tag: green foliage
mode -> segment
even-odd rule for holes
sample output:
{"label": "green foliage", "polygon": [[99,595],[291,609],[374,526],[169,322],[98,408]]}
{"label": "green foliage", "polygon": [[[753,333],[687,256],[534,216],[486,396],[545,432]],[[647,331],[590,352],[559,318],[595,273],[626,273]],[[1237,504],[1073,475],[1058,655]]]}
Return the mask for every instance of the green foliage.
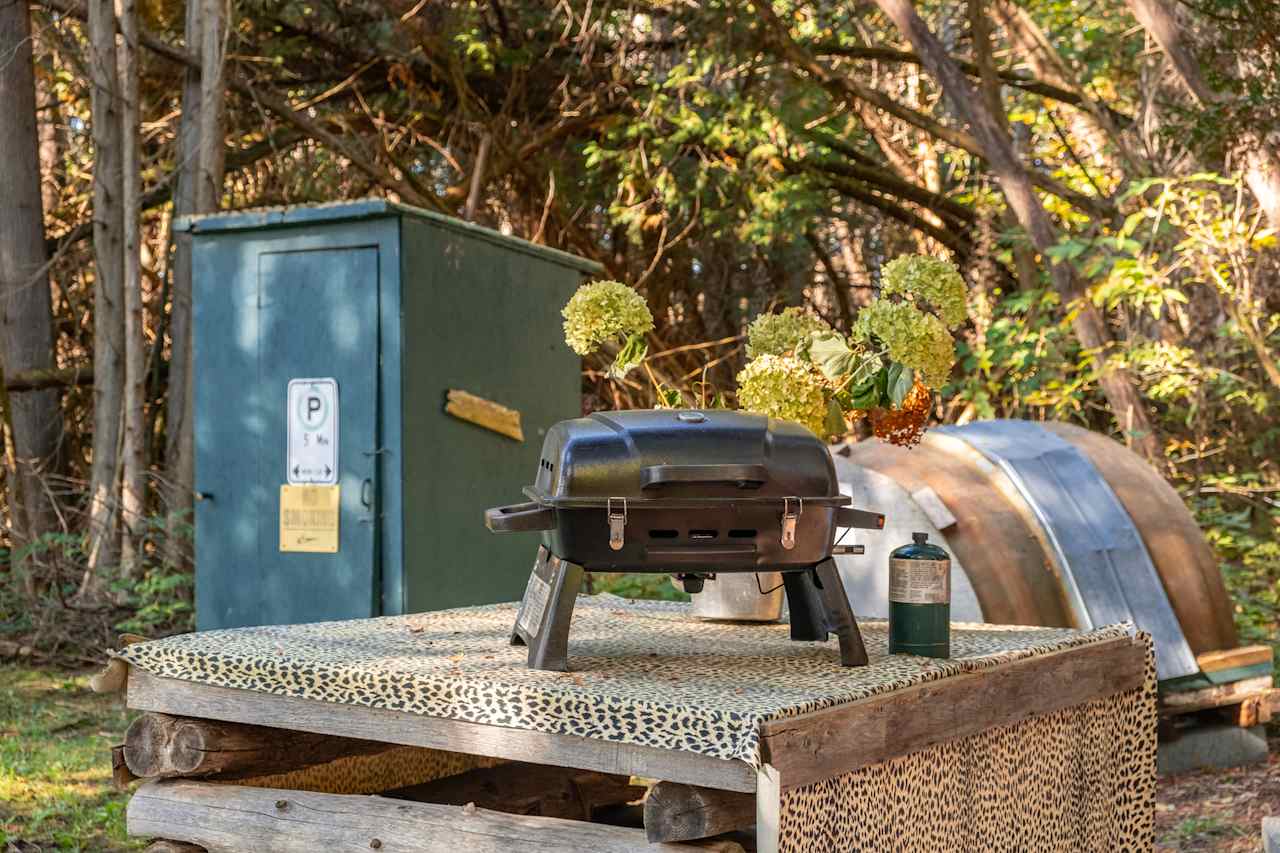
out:
{"label": "green foliage", "polygon": [[931,311],[943,321],[948,328],[955,328],[967,318],[966,286],[958,269],[948,261],[924,255],[908,255],[893,259],[882,268],[881,298],[896,295],[907,297],[922,311]]}
{"label": "green foliage", "polygon": [[742,409],[801,424],[818,435],[825,435],[829,408],[829,385],[811,362],[792,356],[766,355],[755,357],[738,375],[738,401]]}
{"label": "green foliage", "polygon": [[643,297],[627,285],[614,281],[596,281],[584,285],[577,290],[563,309],[565,341],[574,352],[584,356],[592,354],[603,344],[610,342],[622,342],[621,347],[610,369],[610,376],[620,379],[642,362],[647,352],[647,344],[643,336],[654,328],[653,318]]}
{"label": "green foliage", "polygon": [[1275,649],[1275,672],[1280,677],[1280,503],[1269,496],[1280,492],[1270,488],[1258,474],[1253,472],[1242,475],[1228,474],[1207,478],[1199,487],[1190,504],[1211,545],[1222,560],[1224,576],[1233,600],[1236,625],[1242,644],[1269,644]]}
{"label": "green foliage", "polygon": [[58,851],[119,851],[141,849],[147,840],[126,837],[124,815],[127,795],[112,789],[109,746],[121,742],[129,719],[117,696],[96,695],[88,688],[86,675],[70,676],[53,672],[0,665],[0,847],[13,843],[15,849],[29,849],[18,842]]}
{"label": "green foliage", "polygon": [[678,601],[690,601],[690,596],[674,584],[670,575],[643,573],[639,574],[625,573],[591,573],[592,592],[613,594],[623,598],[651,600]]}
{"label": "green foliage", "polygon": [[925,385],[932,388],[940,388],[946,383],[956,358],[954,341],[944,322],[932,313],[921,310],[910,302],[892,302],[883,298],[874,302],[860,313],[854,332],[855,339],[882,341],[891,359],[913,369]]}
{"label": "green foliage", "polygon": [[802,348],[807,347],[811,336],[821,334],[826,338],[831,338],[833,333],[829,324],[798,307],[790,307],[777,314],[769,313],[762,314],[751,323],[747,332],[746,354],[749,359],[762,355],[788,356],[798,354]]}

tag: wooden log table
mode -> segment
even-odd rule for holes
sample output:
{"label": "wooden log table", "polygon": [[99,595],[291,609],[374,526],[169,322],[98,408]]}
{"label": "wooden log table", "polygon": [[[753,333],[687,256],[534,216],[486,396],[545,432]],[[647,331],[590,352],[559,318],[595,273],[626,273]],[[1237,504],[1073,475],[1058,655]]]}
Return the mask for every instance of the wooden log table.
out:
{"label": "wooden log table", "polygon": [[1126,625],[1088,631],[972,625],[954,626],[950,661],[887,654],[884,622],[862,622],[870,666],[841,668],[835,643],[792,643],[784,625],[742,625],[694,621],[686,606],[594,596],[578,602],[568,674],[527,670],[524,649],[508,645],[516,604],[344,622],[204,632],[129,645],[117,653],[116,669],[127,663],[127,705],[142,713],[115,754],[118,777],[145,777],[127,807],[130,834],[157,839],[157,850],[298,851],[328,848],[392,851],[839,850],[1147,850],[1153,843],[1156,737],[1156,695],[1150,639]]}

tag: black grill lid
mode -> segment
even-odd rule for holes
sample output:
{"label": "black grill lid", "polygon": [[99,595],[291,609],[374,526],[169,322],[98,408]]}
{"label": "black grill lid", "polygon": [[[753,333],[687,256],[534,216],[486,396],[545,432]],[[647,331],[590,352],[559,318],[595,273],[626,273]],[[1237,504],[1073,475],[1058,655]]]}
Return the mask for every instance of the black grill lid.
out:
{"label": "black grill lid", "polygon": [[609,498],[625,498],[630,504],[651,502],[665,506],[696,506],[727,501],[738,503],[776,503],[785,498],[799,498],[816,505],[847,505],[851,499],[840,495],[833,463],[824,443],[801,425],[748,413],[724,410],[639,410],[603,413],[556,423],[546,435],[536,482],[523,491],[538,503],[558,507],[604,506]]}

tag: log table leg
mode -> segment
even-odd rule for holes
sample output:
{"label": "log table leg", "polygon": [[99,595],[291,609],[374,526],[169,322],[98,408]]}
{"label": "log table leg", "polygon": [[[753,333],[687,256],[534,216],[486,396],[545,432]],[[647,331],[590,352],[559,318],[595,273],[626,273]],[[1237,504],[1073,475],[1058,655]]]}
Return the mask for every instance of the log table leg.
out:
{"label": "log table leg", "polygon": [[644,824],[647,838],[650,843],[695,840],[744,829],[753,825],[756,819],[756,801],[751,794],[660,781],[650,791],[644,802]]}
{"label": "log table leg", "polygon": [[244,778],[285,772],[349,756],[373,754],[387,750],[391,746],[380,742],[327,736],[267,727],[174,716],[158,713],[146,713],[135,719],[126,732],[123,756],[128,772],[140,778],[196,777],[217,775],[223,778]]}
{"label": "log table leg", "polygon": [[[160,780],[143,783],[128,805],[127,826],[131,835],[166,837],[200,845],[210,853],[312,853],[324,850],[380,850],[384,853],[512,853],[628,853],[648,849],[643,830],[555,818],[505,814],[469,806],[453,806],[393,800],[374,796],[340,795],[177,780]],[[723,853],[743,853],[741,845],[717,841],[706,844],[667,844],[654,849],[665,852],[717,850]]]}

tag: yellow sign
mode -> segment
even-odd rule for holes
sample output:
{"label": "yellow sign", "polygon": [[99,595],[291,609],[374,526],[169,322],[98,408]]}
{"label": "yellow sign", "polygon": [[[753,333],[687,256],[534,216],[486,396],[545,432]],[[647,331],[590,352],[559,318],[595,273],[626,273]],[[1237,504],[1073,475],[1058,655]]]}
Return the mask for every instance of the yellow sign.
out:
{"label": "yellow sign", "polygon": [[280,496],[280,552],[335,553],[339,550],[340,487],[336,485],[281,485]]}

